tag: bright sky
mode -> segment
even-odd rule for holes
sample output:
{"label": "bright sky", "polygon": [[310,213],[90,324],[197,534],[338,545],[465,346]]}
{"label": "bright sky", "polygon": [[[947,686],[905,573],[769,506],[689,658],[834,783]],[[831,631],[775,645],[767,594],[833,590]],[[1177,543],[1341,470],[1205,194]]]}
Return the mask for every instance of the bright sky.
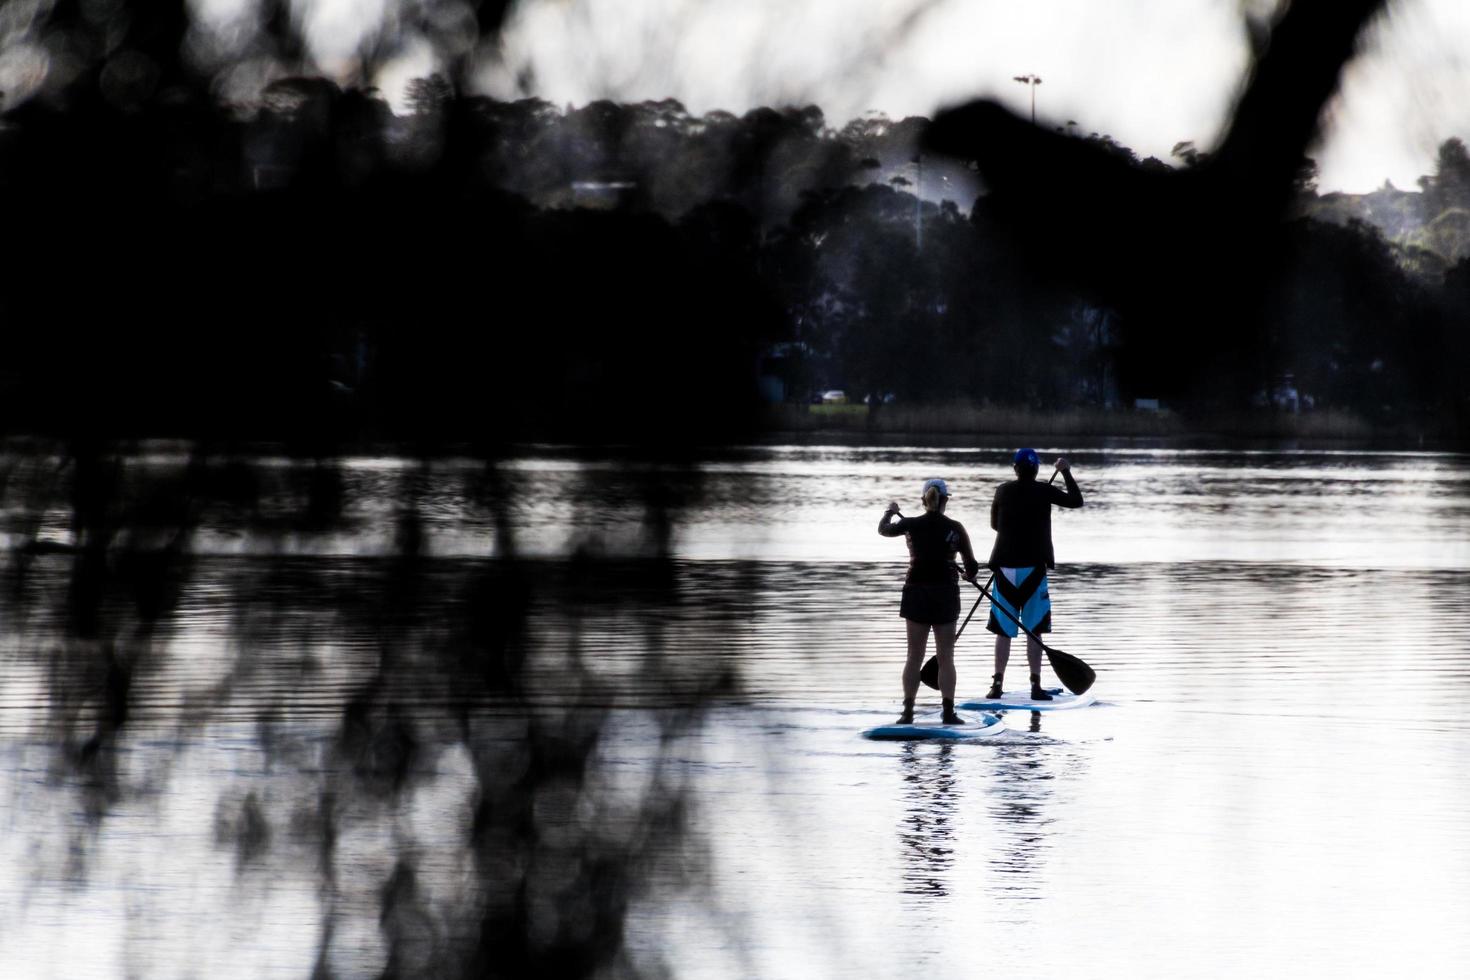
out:
{"label": "bright sky", "polygon": [[[1031,73],[1044,79],[1036,94],[1038,116],[1057,124],[1075,119],[1082,131],[1105,133],[1143,154],[1167,159],[1173,144],[1186,139],[1206,148],[1216,139],[1241,81],[1248,53],[1242,10],[1262,7],[1251,0],[1025,0],[740,0],[525,0],[508,23],[501,62],[486,65],[478,80],[489,94],[514,97],[516,76],[531,77],[533,92],[554,102],[580,104],[604,96],[627,101],[674,96],[696,113],[719,108],[740,112],[757,105],[815,102],[834,126],[873,108],[898,118],[978,95],[999,97],[1026,111],[1029,94],[1012,76]],[[1316,151],[1323,189],[1372,190],[1388,179],[1404,189],[1431,169],[1436,147],[1446,137],[1470,132],[1470,4],[1462,0],[1399,0],[1375,27],[1330,111],[1324,145]]]}
{"label": "bright sky", "polygon": [[[1053,125],[1075,120],[1082,132],[1105,133],[1142,154],[1168,159],[1172,146],[1187,139],[1206,150],[1217,139],[1248,62],[1244,11],[1272,9],[1275,0],[624,0],[518,0],[498,48],[480,44],[474,83],[481,92],[507,99],[533,93],[558,104],[582,105],[599,97],[630,101],[674,97],[697,113],[719,108],[739,113],[759,105],[819,104],[834,127],[873,109],[898,119],[977,96],[999,97],[1025,112],[1030,94],[1012,76],[1038,74],[1037,115]],[[1407,189],[1432,168],[1436,148],[1447,136],[1470,136],[1470,3],[1465,0],[1392,0],[1388,13],[1374,26],[1328,113],[1323,145],[1316,150],[1323,190],[1371,191],[1388,179]],[[442,52],[467,53],[476,47],[474,12],[465,0],[287,0],[320,72],[345,80],[355,77],[362,47],[387,38],[392,55],[370,80],[399,106],[408,80],[438,71]],[[47,71],[47,55],[37,36],[50,0],[0,0],[0,86],[16,99],[38,88]],[[248,48],[264,9],[261,0],[188,0],[198,31],[222,53]],[[294,67],[224,54],[220,92],[242,98]]]}

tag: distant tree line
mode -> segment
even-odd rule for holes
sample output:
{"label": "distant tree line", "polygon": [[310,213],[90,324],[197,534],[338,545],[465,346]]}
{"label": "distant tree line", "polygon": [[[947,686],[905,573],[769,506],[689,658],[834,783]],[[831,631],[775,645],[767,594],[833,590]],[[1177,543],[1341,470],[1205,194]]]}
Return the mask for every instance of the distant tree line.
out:
{"label": "distant tree line", "polygon": [[[1126,404],[1158,393],[1130,381],[1113,311],[1015,256],[975,172],[951,159],[919,153],[925,120],[867,116],[832,129],[817,106],[695,116],[674,100],[560,109],[536,98],[507,103],[460,94],[440,76],[414,81],[401,116],[374,90],[343,89],[319,77],[272,82],[249,111],[223,112],[198,89],[126,106],[103,98],[29,102],[10,112],[0,133],[0,187],[13,209],[4,257],[15,284],[0,297],[6,369],[0,380],[7,429],[38,428],[105,404],[108,423],[141,431],[199,430],[300,436],[318,427],[354,435],[512,438],[554,434],[620,439],[675,430],[695,434],[751,425],[756,375],[777,372],[791,400],[831,387],[910,400],[960,399],[1042,407]],[[1264,344],[1207,391],[1174,397],[1180,408],[1251,404],[1287,375],[1318,407],[1337,406],[1388,420],[1462,413],[1470,273],[1470,161],[1460,140],[1447,140],[1416,198],[1423,218],[1388,238],[1367,204],[1316,193],[1314,164],[1304,161],[1264,317]],[[1169,169],[1095,133],[1091,143],[1143,169]],[[1185,142],[1173,154],[1186,170],[1208,158]],[[1198,312],[1184,304],[1171,313],[1185,331]],[[1193,356],[1211,358],[1210,338],[1192,341]],[[1101,248],[1120,228],[1090,228]]]}

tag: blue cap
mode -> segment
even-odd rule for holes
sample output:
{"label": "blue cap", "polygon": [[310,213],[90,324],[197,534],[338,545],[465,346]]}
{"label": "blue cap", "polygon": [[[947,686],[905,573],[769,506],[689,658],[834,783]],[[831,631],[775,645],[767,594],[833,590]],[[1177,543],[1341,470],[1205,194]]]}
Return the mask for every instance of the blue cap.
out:
{"label": "blue cap", "polygon": [[1038,454],[1032,448],[1021,448],[1016,451],[1013,458],[1013,464],[1019,466],[1023,466],[1030,469],[1039,469],[1040,461]]}
{"label": "blue cap", "polygon": [[936,487],[941,497],[947,498],[949,495],[944,479],[934,478],[926,481],[921,492],[921,497],[926,494],[930,487]]}

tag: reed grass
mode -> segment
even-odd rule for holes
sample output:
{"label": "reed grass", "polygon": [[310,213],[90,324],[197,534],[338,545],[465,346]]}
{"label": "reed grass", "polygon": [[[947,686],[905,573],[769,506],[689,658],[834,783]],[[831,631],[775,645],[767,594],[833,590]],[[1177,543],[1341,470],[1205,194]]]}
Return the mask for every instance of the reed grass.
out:
{"label": "reed grass", "polygon": [[1092,408],[1049,410],[959,402],[888,405],[871,414],[865,405],[771,405],[766,421],[770,430],[802,433],[823,432],[924,435],[978,434],[983,435],[1024,434],[1033,440],[1048,436],[1150,438],[1217,436],[1223,438],[1270,439],[1297,439],[1361,441],[1403,432],[1375,425],[1355,414],[1335,409],[1293,415],[1269,410],[1210,414]]}

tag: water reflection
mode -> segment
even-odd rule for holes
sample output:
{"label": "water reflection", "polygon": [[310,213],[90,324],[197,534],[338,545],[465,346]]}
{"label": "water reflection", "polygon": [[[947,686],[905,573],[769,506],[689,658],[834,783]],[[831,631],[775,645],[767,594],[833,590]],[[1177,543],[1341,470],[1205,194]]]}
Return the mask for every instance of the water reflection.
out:
{"label": "water reflection", "polygon": [[[1451,506],[1430,472],[1460,471],[1460,459],[1235,460],[1242,481],[1277,492],[1334,468],[1376,504],[1367,508],[1329,484],[1312,498],[1314,533],[1350,523],[1361,542],[1388,542],[1376,564],[1209,560],[1216,542],[1252,522],[1238,507],[1204,513],[1179,498],[1146,515],[1139,491],[1233,471],[1231,458],[1142,453],[1091,462],[1109,519],[1068,523],[1065,646],[1100,668],[1099,693],[1115,711],[1010,713],[1007,741],[984,745],[855,750],[851,712],[877,711],[891,699],[903,633],[894,600],[903,560],[885,551],[865,562],[872,503],[931,464],[906,452],[761,450],[750,458],[622,469],[552,452],[543,513],[515,492],[533,461],[376,460],[248,463],[251,480],[235,479],[240,462],[202,452],[165,457],[102,453],[90,460],[10,459],[0,531],[8,537],[0,592],[0,891],[5,975],[657,973],[678,954],[680,970],[729,942],[708,930],[689,940],[680,912],[750,865],[710,869],[701,834],[719,832],[724,850],[757,851],[756,835],[778,835],[758,796],[729,791],[741,767],[803,773],[780,788],[797,794],[813,832],[799,836],[808,861],[758,864],[748,909],[761,939],[782,929],[767,896],[785,890],[783,912],[870,923],[873,946],[903,946],[892,925],[894,899],[921,907],[936,925],[929,950],[937,958],[973,926],[1002,920],[1043,929],[1079,909],[1120,935],[1120,883],[1150,902],[1158,866],[1211,859],[1216,891],[1197,882],[1179,885],[1218,911],[1243,892],[1233,867],[1243,858],[1292,897],[1322,903],[1357,887],[1356,878],[1416,881],[1388,896],[1396,919],[1419,921],[1421,905],[1392,896],[1430,894],[1446,919],[1464,910],[1463,770],[1469,575],[1464,506]],[[712,697],[781,712],[821,704],[832,730],[803,728],[754,764],[750,734],[704,724]],[[1087,550],[1136,557],[1139,520],[1170,525],[1191,559],[1081,562]],[[1329,798],[1356,840],[1392,840],[1393,867],[1319,835]],[[712,541],[779,539],[758,561],[690,557]],[[987,645],[958,648],[962,696],[985,689]],[[600,518],[590,502],[601,482],[647,502]],[[940,454],[980,487],[990,462],[978,451]],[[1406,523],[1437,539],[1424,567],[1397,536]],[[570,514],[573,548],[540,552],[544,530]],[[749,515],[741,484],[783,504]],[[1110,726],[1126,730],[1115,754],[1094,749]],[[691,827],[690,793],[718,801]],[[813,867],[832,872],[832,892],[811,888]],[[701,755],[714,744],[740,766],[712,764]],[[1298,924],[1319,940],[1331,938],[1322,917]],[[638,924],[626,912],[634,902],[659,911]]]}
{"label": "water reflection", "polygon": [[960,799],[954,746],[949,744],[930,746],[908,741],[899,753],[905,814],[899,830],[903,864],[903,894],[930,898],[943,898],[949,894],[949,881],[953,867]]}
{"label": "water reflection", "polygon": [[[1052,755],[1056,747],[1020,739],[996,746],[996,755],[987,808],[999,837],[989,844],[990,888],[1005,900],[1033,900],[1041,896],[1044,881],[1050,819],[1047,811],[1052,800],[1054,776]],[[1039,727],[1038,718],[1032,717],[1032,731]]]}
{"label": "water reflection", "polygon": [[[28,689],[6,725],[46,735],[48,779],[42,784],[1,773],[18,848],[5,854],[16,881],[40,881],[44,900],[58,880],[75,894],[101,896],[123,886],[140,896],[74,927],[151,937],[93,950],[61,942],[70,921],[26,934],[63,976],[107,966],[120,975],[154,975],[188,959],[189,935],[145,926],[189,888],[165,851],[218,867],[233,884],[203,900],[242,958],[224,972],[247,975],[312,936],[315,949],[295,949],[297,975],[474,976],[589,975],[610,969],[636,973],[623,954],[624,918],[634,896],[652,880],[692,881],[698,857],[687,845],[681,757],[656,758],[641,781],[627,783],[598,754],[617,694],[598,661],[603,649],[588,624],[642,607],[623,627],[621,658],[649,699],[674,708],[652,716],[654,745],[696,727],[712,694],[734,689],[734,666],[697,672],[668,665],[662,613],[680,606],[670,559],[670,508],[699,495],[697,473],[686,464],[671,491],[656,468],[626,480],[640,503],[639,544],[625,558],[595,539],[576,549],[578,560],[550,570],[517,557],[506,482],[492,459],[451,493],[452,509],[497,543],[493,559],[445,562],[431,555],[429,527],[444,521],[445,496],[428,459],[388,468],[368,499],[335,461],[319,459],[239,479],[238,463],[202,448],[162,461],[79,440],[57,466],[12,467],[3,491],[22,513],[8,524],[5,667]],[[290,557],[296,546],[370,521],[384,546],[345,560]],[[291,931],[247,938],[240,925],[268,915],[293,892]],[[533,643],[534,609],[557,609],[557,644]],[[272,555],[241,560],[210,553],[228,534]],[[137,855],[153,856],[148,872],[118,875]],[[34,973],[23,942],[5,958]],[[705,640],[713,660],[724,661],[718,640]],[[35,843],[64,836],[60,851]],[[76,818],[52,823],[58,808]]]}

